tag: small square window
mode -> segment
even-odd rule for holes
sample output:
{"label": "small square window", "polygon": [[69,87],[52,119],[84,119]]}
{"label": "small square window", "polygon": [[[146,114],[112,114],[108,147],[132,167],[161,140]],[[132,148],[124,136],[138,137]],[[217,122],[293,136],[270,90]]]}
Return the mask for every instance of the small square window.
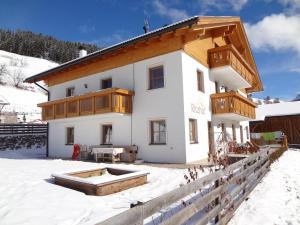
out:
{"label": "small square window", "polygon": [[66,97],[74,96],[75,92],[75,87],[69,87],[71,88],[67,88],[66,91]]}
{"label": "small square window", "polygon": [[149,69],[149,89],[155,89],[164,87],[164,71],[163,66],[157,66],[159,67],[154,67]]}
{"label": "small square window", "polygon": [[155,121],[150,121],[150,128],[151,140],[150,144],[166,144],[166,124],[165,120],[159,120]]}
{"label": "small square window", "polygon": [[198,91],[200,91],[204,93],[205,92],[204,87],[204,77],[202,72],[201,71],[197,71],[197,83]]}
{"label": "small square window", "polygon": [[198,143],[197,130],[197,120],[195,119],[189,119],[189,133],[190,143]]}
{"label": "small square window", "polygon": [[74,127],[67,127],[66,130],[66,145],[73,145],[74,143]]}
{"label": "small square window", "polygon": [[108,78],[110,79],[104,79],[101,81],[101,85],[102,89],[111,88],[112,86],[112,78]]}

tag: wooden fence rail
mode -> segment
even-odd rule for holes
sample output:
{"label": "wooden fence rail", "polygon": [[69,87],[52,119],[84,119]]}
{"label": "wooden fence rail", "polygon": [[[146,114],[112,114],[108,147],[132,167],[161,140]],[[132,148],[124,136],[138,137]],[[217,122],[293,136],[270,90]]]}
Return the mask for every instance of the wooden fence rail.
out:
{"label": "wooden fence rail", "polygon": [[157,213],[161,212],[162,209],[170,208],[170,205],[176,204],[181,204],[182,199],[192,195],[196,196],[196,191],[199,195],[201,190],[201,197],[192,200],[188,204],[178,211],[168,216],[158,224],[163,225],[178,225],[186,222],[200,212],[204,213],[195,224],[204,225],[213,220],[217,225],[225,225],[233,215],[235,210],[244,200],[255,187],[267,172],[270,164],[270,158],[273,153],[280,150],[280,148],[265,148],[258,152],[223,169],[200,178],[192,182],[142,204],[127,210],[122,213],[97,224],[98,225],[140,225],[144,224],[144,220]]}
{"label": "wooden fence rail", "polygon": [[0,124],[0,135],[19,135],[36,134],[46,134],[47,132],[47,124]]}

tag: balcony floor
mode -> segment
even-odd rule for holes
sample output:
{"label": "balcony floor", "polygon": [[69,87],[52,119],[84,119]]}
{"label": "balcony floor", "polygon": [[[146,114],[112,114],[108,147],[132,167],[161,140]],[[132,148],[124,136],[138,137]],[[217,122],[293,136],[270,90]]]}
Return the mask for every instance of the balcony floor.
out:
{"label": "balcony floor", "polygon": [[233,90],[237,90],[243,88],[247,88],[251,87],[251,84],[249,83],[238,73],[230,66],[221,66],[223,67],[213,68],[210,71],[211,76],[214,80],[222,82],[222,84],[228,87]]}
{"label": "balcony floor", "polygon": [[218,114],[212,115],[213,120],[214,118],[220,120],[225,119],[223,120],[237,121],[241,122],[242,121],[246,121],[253,120],[248,117],[243,116],[235,113],[220,113],[222,114]]}

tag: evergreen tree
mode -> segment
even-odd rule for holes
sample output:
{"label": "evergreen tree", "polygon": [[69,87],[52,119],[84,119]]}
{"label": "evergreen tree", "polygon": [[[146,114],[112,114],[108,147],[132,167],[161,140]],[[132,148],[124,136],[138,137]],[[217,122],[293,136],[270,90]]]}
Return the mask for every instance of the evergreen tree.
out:
{"label": "evergreen tree", "polygon": [[48,35],[38,34],[28,31],[17,30],[15,31],[0,29],[0,50],[2,50],[22,55],[43,58],[54,61],[58,63],[63,63],[72,60],[78,56],[78,49],[80,45],[90,53],[96,51],[100,49],[98,46],[89,44],[80,43],[78,42],[62,41]]}

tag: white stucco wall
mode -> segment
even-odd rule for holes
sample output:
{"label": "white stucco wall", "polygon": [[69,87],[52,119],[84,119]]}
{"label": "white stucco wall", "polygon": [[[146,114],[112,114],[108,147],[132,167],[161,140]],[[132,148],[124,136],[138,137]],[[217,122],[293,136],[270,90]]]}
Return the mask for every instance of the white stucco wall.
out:
{"label": "white stucco wall", "polygon": [[[208,150],[209,152],[208,131],[208,123],[211,119],[210,99],[211,89],[211,82],[209,76],[209,72],[208,68],[204,66],[191,57],[186,54],[187,53],[182,52],[183,77],[184,103],[185,140],[186,156],[188,162],[194,161],[207,158]],[[198,143],[190,143],[189,132],[189,119],[197,119],[197,129]],[[197,71],[201,71],[203,73],[204,83],[204,92],[198,91],[197,80]]]}
{"label": "white stucco wall", "polygon": [[77,117],[65,119],[61,119],[55,120],[50,122],[49,133],[49,156],[52,157],[71,158],[73,150],[73,145],[66,145],[66,127],[74,127],[74,143],[85,145],[97,145],[102,144],[102,125],[108,124],[112,124],[112,130],[113,128],[112,137],[113,143],[116,145],[130,145],[131,123],[131,116],[126,115],[122,115],[115,113],[111,113],[107,114],[99,115]]}
{"label": "white stucco wall", "polygon": [[[81,78],[73,80],[60,84],[49,87],[50,95],[50,99],[53,100],[64,98],[66,97],[66,89],[70,87],[75,87],[75,91],[74,95],[81,95],[85,93],[92,92],[96,91],[101,89],[101,80],[109,78],[112,78],[112,86],[115,87],[122,88],[130,90],[133,90],[133,74],[132,70],[133,68],[132,64],[116,68],[103,72],[95,74]],[[85,88],[84,84],[87,84],[87,88]]]}
{"label": "white stucco wall", "polygon": [[[102,141],[102,124],[113,124],[113,145],[129,145],[134,144],[139,147],[138,158],[151,162],[184,163],[206,158],[209,150],[208,131],[208,121],[212,121],[213,131],[213,140],[217,140],[220,130],[217,125],[222,122],[226,124],[227,132],[231,132],[231,124],[235,123],[237,140],[239,143],[239,127],[240,123],[236,121],[222,120],[215,119],[211,114],[210,95],[215,92],[215,84],[209,73],[209,69],[182,51],[176,51],[171,53],[155,57],[117,68],[60,84],[50,87],[51,100],[64,98],[66,94],[66,88],[75,87],[75,95],[80,95],[89,92],[101,90],[101,79],[112,78],[112,86],[135,91],[133,102],[133,114],[127,115],[113,113],[55,120],[50,122],[49,145],[50,156],[67,158],[72,156],[72,146],[65,145],[66,139],[66,127],[72,126],[75,130],[74,139],[75,143],[90,145],[99,145]],[[167,141],[166,145],[150,145],[150,120],[166,119]],[[148,90],[148,68],[163,65],[165,85],[163,88]],[[191,144],[189,138],[189,119],[197,119],[197,129],[198,143]],[[202,71],[204,76],[205,93],[198,91],[197,84],[197,70]],[[243,127],[247,126],[248,122],[243,122]],[[246,132],[244,131],[244,142],[246,139]]]}
{"label": "white stucco wall", "polygon": [[[56,85],[50,88],[51,96],[51,100],[64,98],[68,87],[75,87],[75,95],[80,95],[85,93],[100,90],[100,79],[112,78],[112,86],[123,88],[135,91],[135,95],[133,103],[133,114],[124,117],[122,114],[105,114],[94,116],[90,116],[57,120],[50,122],[50,156],[70,157],[73,147],[64,145],[65,141],[65,127],[71,125],[75,127],[75,142],[89,145],[100,144],[101,137],[100,133],[100,125],[109,122],[113,122],[113,144],[120,145],[136,144],[139,149],[138,157],[151,162],[175,162],[182,163],[186,162],[184,133],[182,76],[181,59],[181,51],[171,53],[148,59],[118,68]],[[150,128],[149,126],[150,120],[165,119],[167,127],[167,145],[150,145]],[[153,90],[148,90],[148,68],[160,65],[164,65],[164,71],[165,87]],[[131,123],[133,128],[131,137]],[[83,87],[86,83],[88,88]]]}
{"label": "white stucco wall", "polygon": [[[172,53],[145,60],[135,63],[135,94],[133,106],[133,112],[132,116],[133,120],[133,144],[139,145],[139,157],[151,162],[176,162],[181,163],[185,162],[185,148],[183,110],[182,70],[181,65],[181,51],[177,51]],[[167,128],[167,145],[149,145],[150,141],[150,128],[149,126],[150,120],[155,120],[158,119],[165,119]],[[148,90],[148,67],[163,65],[164,67],[165,87],[163,88],[152,90]]]}

